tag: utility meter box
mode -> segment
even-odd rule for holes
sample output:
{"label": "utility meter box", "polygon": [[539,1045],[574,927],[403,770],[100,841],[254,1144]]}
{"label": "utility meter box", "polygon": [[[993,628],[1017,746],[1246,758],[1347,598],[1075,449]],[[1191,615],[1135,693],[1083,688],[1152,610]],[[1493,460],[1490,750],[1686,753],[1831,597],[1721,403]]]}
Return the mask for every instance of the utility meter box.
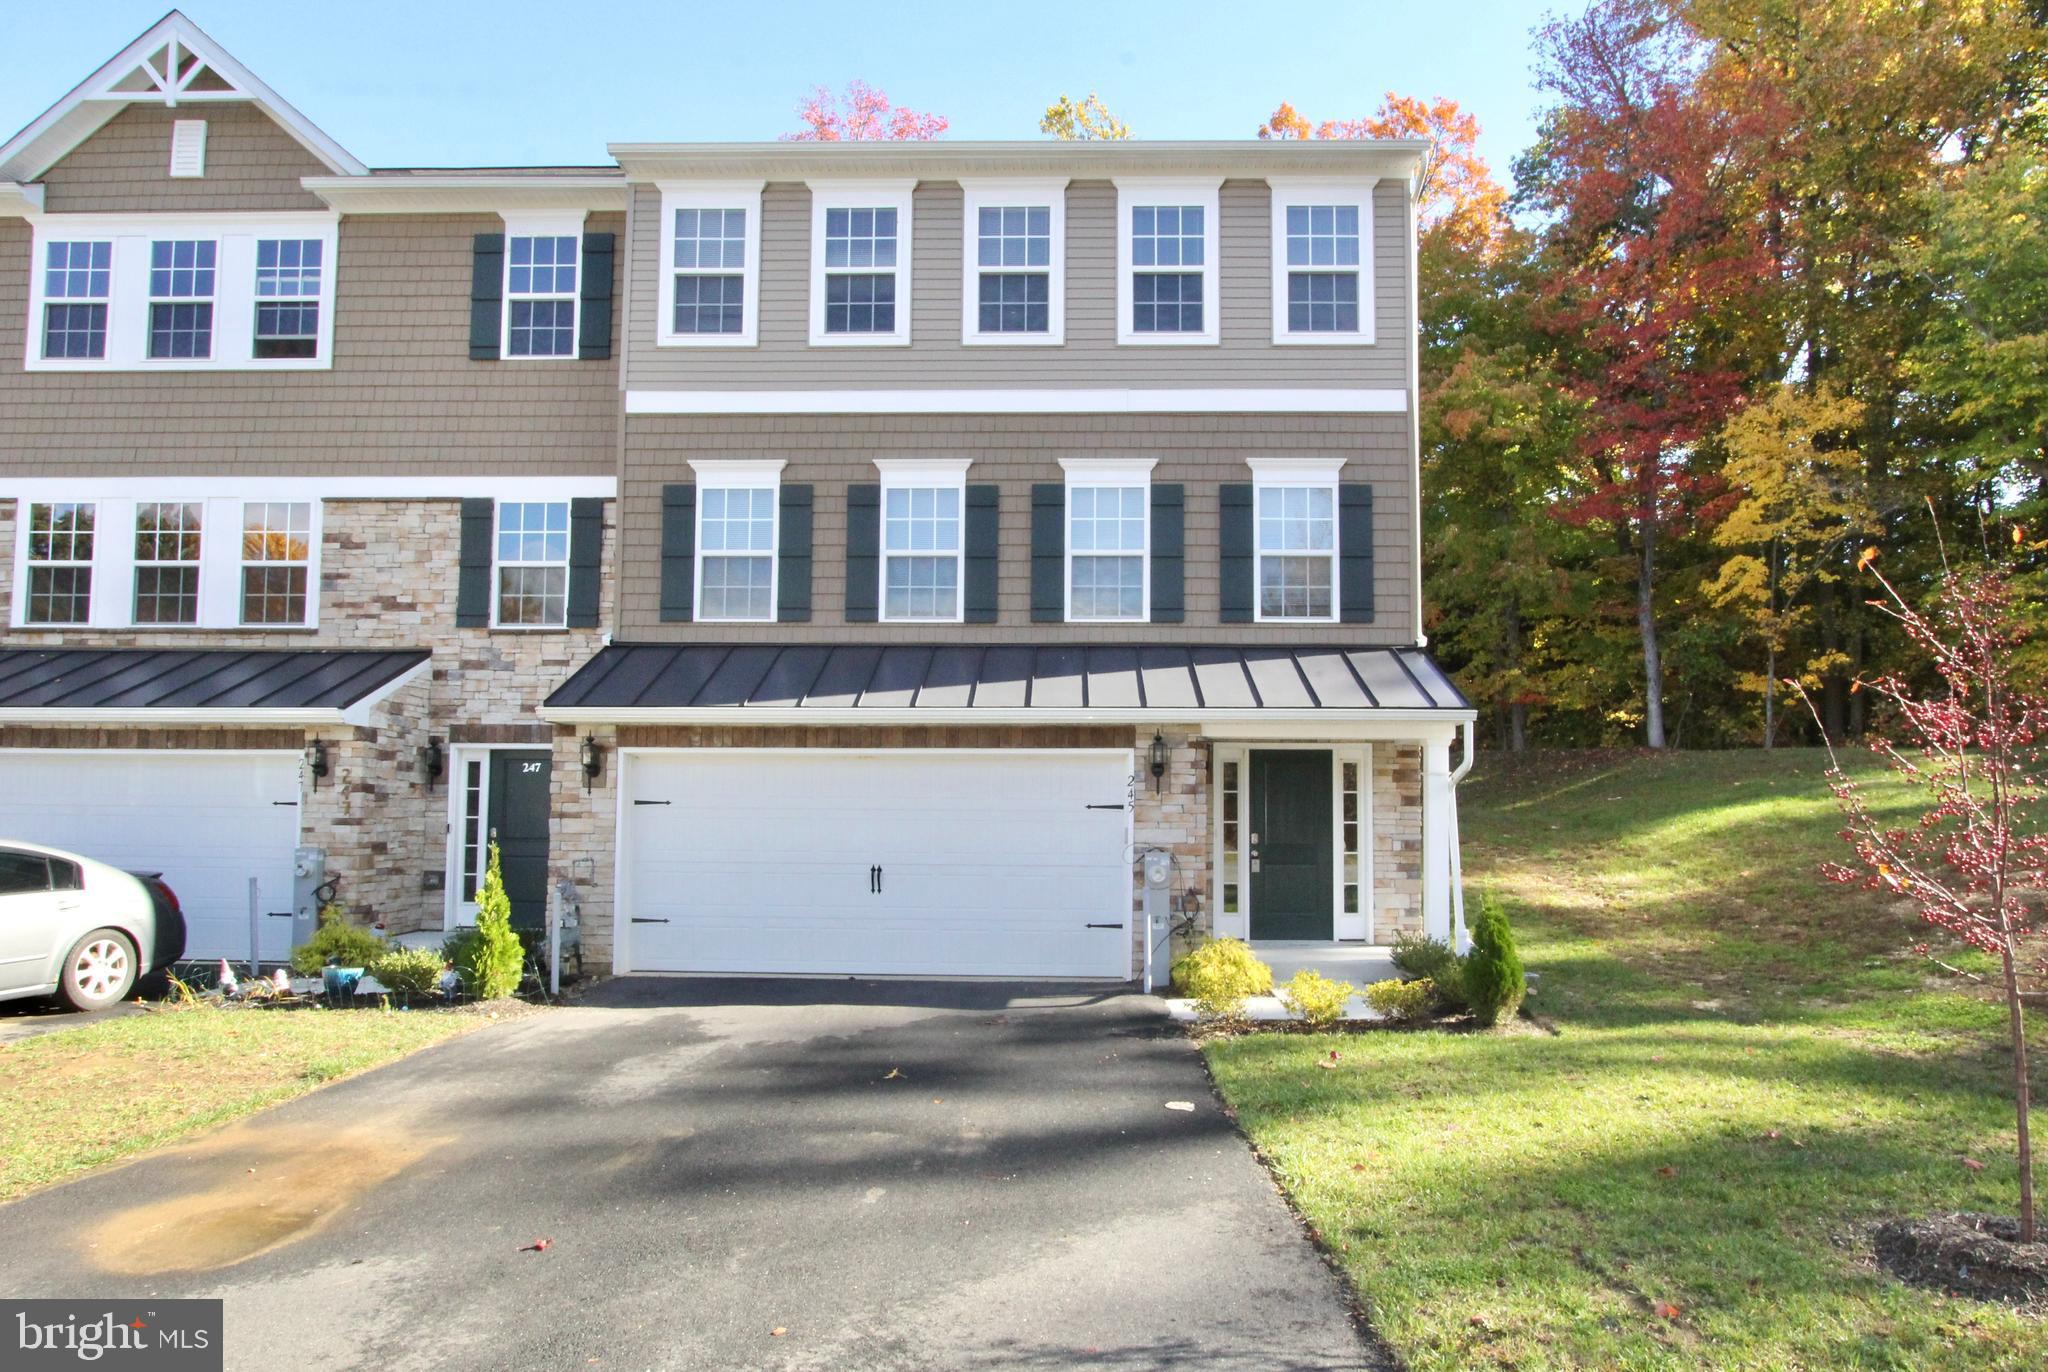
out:
{"label": "utility meter box", "polygon": [[1141,863],[1145,920],[1145,990],[1149,992],[1166,981],[1171,959],[1171,938],[1172,922],[1171,897],[1172,858],[1169,853],[1154,850],[1144,854]]}
{"label": "utility meter box", "polygon": [[326,882],[324,849],[317,847],[299,847],[295,851],[291,930],[291,945],[295,949],[309,941],[317,929],[320,904],[319,890]]}

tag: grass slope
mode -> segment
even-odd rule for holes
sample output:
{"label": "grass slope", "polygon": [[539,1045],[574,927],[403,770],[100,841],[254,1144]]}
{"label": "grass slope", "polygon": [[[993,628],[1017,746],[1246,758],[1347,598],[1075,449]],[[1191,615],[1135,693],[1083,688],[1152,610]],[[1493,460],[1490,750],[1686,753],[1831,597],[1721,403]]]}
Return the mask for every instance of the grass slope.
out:
{"label": "grass slope", "polygon": [[[1206,1046],[1219,1088],[1362,1296],[1377,1329],[1413,1368],[2040,1368],[2048,1365],[2048,1331],[2003,1309],[1897,1285],[1870,1267],[1862,1229],[1878,1217],[1951,1209],[2014,1210],[2017,1187],[2001,1012],[1908,951],[1932,931],[1816,876],[1816,864],[1844,852],[1818,754],[1785,752],[1671,757],[1552,757],[1508,771],[1483,768],[1461,792],[1469,883],[1495,887],[1508,904],[1552,1034],[1253,1036]],[[1312,1069],[1334,1047],[1337,1070]]]}
{"label": "grass slope", "polygon": [[0,1046],[0,1201],[310,1091],[321,1084],[390,1061],[445,1038],[490,1022],[481,1015],[460,1012],[250,1011],[168,1006],[153,1013],[112,1019]]}

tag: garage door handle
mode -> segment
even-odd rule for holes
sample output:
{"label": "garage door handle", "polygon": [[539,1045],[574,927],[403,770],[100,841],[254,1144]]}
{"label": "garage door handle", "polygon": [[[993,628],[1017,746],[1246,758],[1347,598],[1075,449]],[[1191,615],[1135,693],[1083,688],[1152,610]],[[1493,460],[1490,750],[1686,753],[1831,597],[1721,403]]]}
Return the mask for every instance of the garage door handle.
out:
{"label": "garage door handle", "polygon": [[294,917],[294,912],[290,911],[285,911],[281,912],[266,912],[268,918],[284,918],[289,919]]}
{"label": "garage door handle", "polygon": [[1085,927],[1092,929],[1112,929],[1121,930],[1124,926],[1120,923],[1089,923]]}
{"label": "garage door handle", "polygon": [[1114,810],[1121,811],[1127,807],[1122,803],[1110,804],[1091,804],[1087,804],[1085,808],[1091,810]]}
{"label": "garage door handle", "polygon": [[296,808],[299,804],[298,800],[272,801],[273,807],[285,807]]}
{"label": "garage door handle", "polygon": [[883,867],[877,865],[870,868],[871,881],[871,893],[879,894],[882,890]]}
{"label": "garage door handle", "polygon": [[637,806],[666,806],[671,804],[672,802],[668,800],[656,800],[636,799],[632,802]]}
{"label": "garage door handle", "polygon": [[671,921],[667,918],[639,917],[632,917],[630,922],[634,924],[666,924]]}

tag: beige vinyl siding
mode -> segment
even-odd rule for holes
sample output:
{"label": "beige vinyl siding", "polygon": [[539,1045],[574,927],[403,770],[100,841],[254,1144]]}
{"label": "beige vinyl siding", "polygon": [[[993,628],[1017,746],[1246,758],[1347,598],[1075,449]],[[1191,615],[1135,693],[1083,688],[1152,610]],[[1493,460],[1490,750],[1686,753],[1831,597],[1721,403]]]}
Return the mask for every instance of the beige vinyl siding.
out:
{"label": "beige vinyl siding", "polygon": [[1264,181],[1230,180],[1222,186],[1220,255],[1221,343],[1214,346],[1117,345],[1116,336],[1116,190],[1108,181],[1074,181],[1067,189],[1066,342],[1061,348],[962,345],[963,192],[956,182],[925,182],[914,191],[912,343],[907,347],[814,347],[809,344],[810,192],[802,183],[771,183],[763,190],[759,345],[752,347],[657,347],[655,340],[665,262],[660,192],[649,184],[634,187],[629,389],[806,389],[938,387],[1406,387],[1410,307],[1406,282],[1406,196],[1401,183],[1383,179],[1374,192],[1373,235],[1376,344],[1359,346],[1276,347],[1272,342],[1271,193]]}
{"label": "beige vinyl siding", "polygon": [[[327,207],[300,185],[300,177],[332,174],[329,169],[259,109],[240,102],[197,102],[173,109],[151,104],[131,104],[56,164],[42,178],[47,213],[287,211],[319,211]],[[172,179],[168,174],[172,124],[185,119],[204,119],[207,124],[204,177]]]}
{"label": "beige vinyl siding", "polygon": [[[620,638],[637,641],[1148,641],[1412,643],[1413,475],[1404,416],[1051,416],[629,417],[620,506]],[[1219,486],[1252,481],[1249,456],[1346,456],[1342,480],[1374,482],[1375,621],[1368,625],[1221,624],[1219,617]],[[1033,483],[1063,481],[1060,458],[1156,458],[1153,481],[1185,485],[1185,624],[1037,624],[1030,620],[1030,502]],[[993,625],[845,624],[846,487],[878,481],[875,457],[973,458],[966,481],[1000,485],[999,616]],[[813,620],[806,624],[664,624],[659,618],[661,486],[693,480],[689,459],[783,459],[782,481],[814,485]]]}
{"label": "beige vinyl siding", "polygon": [[[339,229],[333,368],[307,371],[24,372],[32,243],[27,223],[0,219],[0,475],[118,475],[130,473],[428,475],[438,472],[552,475],[610,474],[616,470],[619,402],[616,361],[478,362],[467,356],[473,234],[504,230],[497,215],[351,217]],[[623,234],[623,214],[591,215],[587,229]]]}

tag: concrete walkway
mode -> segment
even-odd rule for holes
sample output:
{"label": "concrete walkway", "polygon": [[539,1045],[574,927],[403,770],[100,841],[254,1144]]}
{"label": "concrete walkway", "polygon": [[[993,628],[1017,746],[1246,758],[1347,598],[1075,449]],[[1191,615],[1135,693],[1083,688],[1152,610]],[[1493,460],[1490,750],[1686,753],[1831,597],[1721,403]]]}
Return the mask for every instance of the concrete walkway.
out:
{"label": "concrete walkway", "polygon": [[629,979],[603,985],[583,1004],[474,1033],[161,1154],[1,1207],[0,1289],[11,1295],[215,1295],[226,1299],[228,1368],[1288,1369],[1377,1366],[1334,1279],[1213,1097],[1199,1057],[1148,998],[1108,988],[960,984]]}

